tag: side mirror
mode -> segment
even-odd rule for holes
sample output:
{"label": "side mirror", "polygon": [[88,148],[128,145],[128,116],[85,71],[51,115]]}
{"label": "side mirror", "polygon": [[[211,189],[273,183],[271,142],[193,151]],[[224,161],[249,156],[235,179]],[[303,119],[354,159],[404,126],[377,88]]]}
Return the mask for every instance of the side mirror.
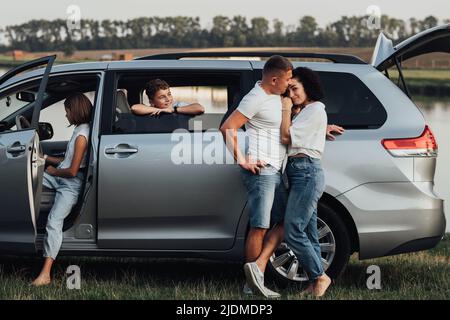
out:
{"label": "side mirror", "polygon": [[40,122],[38,125],[38,133],[40,140],[41,141],[48,140],[52,138],[54,134],[53,128],[51,124],[50,123]]}
{"label": "side mirror", "polygon": [[35,94],[31,92],[23,91],[16,93],[16,99],[20,101],[29,102],[31,102],[30,103],[35,101]]}

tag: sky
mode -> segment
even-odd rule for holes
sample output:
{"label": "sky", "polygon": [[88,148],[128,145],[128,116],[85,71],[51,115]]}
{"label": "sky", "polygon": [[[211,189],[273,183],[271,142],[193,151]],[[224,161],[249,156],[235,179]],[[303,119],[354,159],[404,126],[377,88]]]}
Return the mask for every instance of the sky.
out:
{"label": "sky", "polygon": [[113,19],[126,20],[130,18],[145,16],[174,16],[178,15],[193,16],[199,16],[203,27],[209,28],[213,17],[217,15],[223,15],[231,17],[235,15],[242,15],[248,18],[263,16],[270,20],[277,18],[283,21],[287,25],[296,25],[300,17],[307,15],[315,17],[320,27],[337,20],[344,15],[365,15],[369,7],[374,5],[379,7],[381,13],[406,20],[412,17],[422,19],[429,15],[433,15],[441,20],[450,18],[450,0],[428,0],[424,1],[388,0],[274,0],[160,0],[133,0],[117,1],[95,0],[41,0],[39,1],[27,1],[26,6],[23,1],[7,1],[2,7],[2,17],[0,21],[0,28],[8,25],[19,24],[34,19],[45,19],[68,18],[67,8],[71,5],[77,5],[80,9],[82,18],[97,19]]}

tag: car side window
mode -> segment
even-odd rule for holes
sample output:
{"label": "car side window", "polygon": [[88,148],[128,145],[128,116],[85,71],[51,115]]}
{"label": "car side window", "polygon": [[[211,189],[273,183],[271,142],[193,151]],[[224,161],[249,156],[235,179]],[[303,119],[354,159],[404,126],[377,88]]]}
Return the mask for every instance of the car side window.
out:
{"label": "car side window", "polygon": [[9,120],[11,124],[9,129],[14,131],[18,129],[14,126],[15,120],[10,118],[17,113],[17,115],[21,113],[21,110],[25,111],[27,106],[31,104],[35,99],[36,94],[32,91],[21,88],[19,89],[13,89],[13,91],[6,93],[0,97],[0,121],[5,121]]}
{"label": "car side window", "polygon": [[[325,105],[329,124],[334,124],[342,126],[347,129],[375,129],[381,127],[387,119],[387,113],[382,104],[365,84],[353,74],[341,72],[332,72],[318,71],[319,76],[323,87],[325,98],[322,100]],[[262,72],[259,70],[256,75],[261,78]]]}
{"label": "car side window", "polygon": [[[54,133],[53,137],[48,141],[69,141],[73,131],[73,127],[69,127],[70,124],[66,116],[64,105],[64,99],[52,104],[41,110],[39,118],[39,122],[46,122],[51,124],[53,129]],[[93,105],[94,103],[95,95],[95,91],[94,91],[84,93],[89,99]]]}
{"label": "car side window", "polygon": [[318,72],[324,89],[325,97],[323,101],[326,107],[328,118],[328,123],[333,124],[337,124],[348,129],[375,129],[381,127],[387,119],[387,115],[386,111],[381,103],[365,84],[354,75],[349,73],[327,72]]}
{"label": "car side window", "polygon": [[[192,132],[209,130],[213,129],[218,130],[222,120],[229,108],[233,96],[238,94],[240,79],[239,75],[227,76],[216,75],[196,77],[188,75],[177,75],[173,74],[167,75],[154,74],[145,76],[128,76],[120,78],[116,91],[113,127],[113,133],[120,134],[161,133],[170,133],[177,129],[184,129]],[[149,107],[150,103],[144,89],[146,82],[152,79],[163,79],[169,84],[174,103],[178,102],[182,105],[198,103],[203,107],[205,113],[196,115],[189,115],[179,112],[181,106],[178,107],[178,113],[161,113],[157,116],[133,114],[132,106],[136,104],[143,104]]]}
{"label": "car side window", "polygon": [[[221,119],[227,111],[228,102],[227,91],[227,86],[181,86],[179,87],[171,87],[171,91],[174,98],[174,101],[186,104],[198,103],[202,105],[205,110],[204,114],[186,118],[188,122],[187,129],[191,131],[196,131],[198,126],[194,126],[194,121],[202,123],[202,130],[215,129],[219,129]],[[143,89],[141,93],[142,103],[146,105],[150,105],[148,98]]]}

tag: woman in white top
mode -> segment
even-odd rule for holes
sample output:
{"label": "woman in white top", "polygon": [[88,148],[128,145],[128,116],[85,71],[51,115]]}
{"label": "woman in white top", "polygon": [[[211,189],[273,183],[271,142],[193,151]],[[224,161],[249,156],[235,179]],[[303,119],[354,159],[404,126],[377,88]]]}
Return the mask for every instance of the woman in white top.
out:
{"label": "woman in white top", "polygon": [[44,174],[43,185],[56,191],[54,204],[49,214],[46,227],[46,235],[44,240],[43,255],[45,259],[43,267],[38,277],[31,283],[36,286],[46,285],[51,282],[51,269],[54,261],[61,247],[63,234],[62,230],[65,218],[67,217],[78,200],[83,178],[82,172],[79,169],[86,167],[86,153],[88,146],[92,105],[89,99],[83,93],[76,93],[67,98],[64,103],[67,118],[70,124],[75,126],[73,134],[68,144],[64,158],[60,158],[44,155],[46,163],[50,164],[47,168]]}
{"label": "woman in white top", "polygon": [[325,274],[322,263],[317,227],[317,204],[325,188],[324,173],[321,164],[321,160],[324,149],[327,130],[327,116],[324,103],[319,102],[324,96],[319,77],[315,72],[307,68],[299,67],[294,70],[289,90],[289,98],[283,98],[281,134],[282,143],[288,146],[288,160],[286,171],[290,187],[284,221],[284,240],[297,257],[308,276],[311,283],[307,290],[317,296],[322,296],[331,283],[331,279]]}

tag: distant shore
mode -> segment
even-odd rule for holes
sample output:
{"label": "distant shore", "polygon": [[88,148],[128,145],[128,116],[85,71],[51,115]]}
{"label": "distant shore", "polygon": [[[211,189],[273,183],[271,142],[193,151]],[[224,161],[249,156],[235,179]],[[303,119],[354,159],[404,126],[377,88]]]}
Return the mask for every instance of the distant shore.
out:
{"label": "distant shore", "polygon": [[[351,54],[359,57],[364,61],[369,62],[371,58],[373,48],[347,48],[343,47],[329,48],[288,48],[280,47],[272,48],[266,47],[256,48],[252,47],[250,48],[209,48],[205,49],[191,48],[173,48],[139,49],[96,50],[76,51],[70,57],[64,56],[63,52],[25,52],[22,60],[13,60],[11,56],[4,55],[0,54],[0,68],[9,69],[30,60],[47,55],[56,54],[58,57],[55,63],[62,64],[82,62],[105,61],[110,61],[125,54],[128,58],[134,58],[163,53],[190,51],[206,52],[211,51],[256,51],[300,52],[333,53]],[[448,54],[436,53],[421,56],[404,64],[404,74],[411,92],[414,95],[450,96],[450,58]],[[394,70],[390,75],[393,80],[397,79],[398,75]]]}

